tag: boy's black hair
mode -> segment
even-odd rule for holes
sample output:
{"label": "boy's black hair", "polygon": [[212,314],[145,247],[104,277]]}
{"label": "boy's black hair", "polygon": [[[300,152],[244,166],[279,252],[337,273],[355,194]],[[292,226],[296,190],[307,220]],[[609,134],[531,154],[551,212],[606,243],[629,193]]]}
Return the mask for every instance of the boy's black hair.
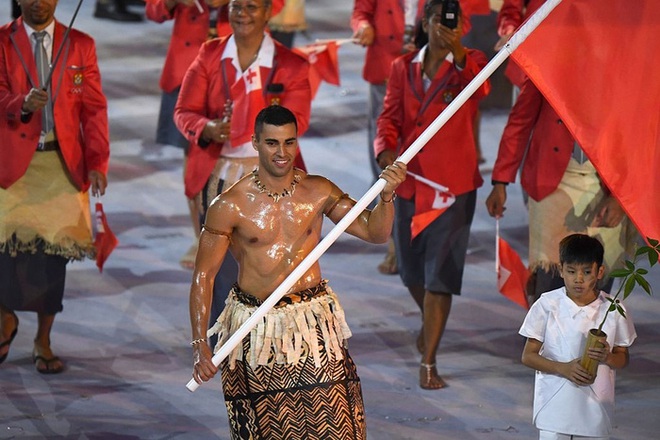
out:
{"label": "boy's black hair", "polygon": [[559,258],[561,264],[590,264],[595,262],[598,267],[602,266],[604,255],[604,250],[603,246],[599,240],[584,234],[573,234],[563,238],[559,245]]}
{"label": "boy's black hair", "polygon": [[258,114],[255,120],[254,131],[255,136],[258,140],[265,125],[283,126],[292,123],[296,126],[296,134],[298,129],[296,117],[289,109],[279,105],[271,105],[261,110]]}

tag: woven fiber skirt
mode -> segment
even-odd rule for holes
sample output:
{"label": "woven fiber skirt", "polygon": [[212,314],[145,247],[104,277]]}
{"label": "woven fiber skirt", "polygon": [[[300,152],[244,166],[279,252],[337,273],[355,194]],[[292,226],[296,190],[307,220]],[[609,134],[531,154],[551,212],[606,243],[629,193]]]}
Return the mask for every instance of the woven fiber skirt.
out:
{"label": "woven fiber skirt", "polygon": [[[221,365],[222,383],[232,439],[295,440],[361,440],[367,437],[361,388],[355,365],[348,352],[345,341],[351,334],[344,320],[344,314],[333,292],[323,283],[316,288],[287,295],[264,318]],[[208,333],[219,333],[217,349],[256,309],[260,301],[234,287],[216,324]]]}
{"label": "woven fiber skirt", "polygon": [[69,260],[81,260],[85,258],[94,258],[96,253],[93,243],[91,218],[88,193],[79,191],[71,181],[59,151],[36,152],[24,176],[7,189],[0,189],[0,252],[15,256],[19,253],[33,253],[40,249],[50,255],[58,255]]}

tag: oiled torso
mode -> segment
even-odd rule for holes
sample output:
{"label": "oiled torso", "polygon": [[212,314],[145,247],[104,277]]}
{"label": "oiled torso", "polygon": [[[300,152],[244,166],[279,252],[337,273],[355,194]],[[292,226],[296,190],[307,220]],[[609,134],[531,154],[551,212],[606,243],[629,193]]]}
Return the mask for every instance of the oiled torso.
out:
{"label": "oiled torso", "polygon": [[[268,297],[314,248],[319,243],[323,219],[323,213],[334,186],[326,179],[318,176],[306,176],[300,183],[292,196],[283,197],[276,202],[266,194],[258,192],[254,187],[252,179],[249,175],[223,195],[224,209],[229,211],[234,219],[230,249],[239,264],[239,272],[238,283],[242,290],[262,299]],[[317,285],[321,280],[320,266],[316,262],[289,291],[298,291]]]}

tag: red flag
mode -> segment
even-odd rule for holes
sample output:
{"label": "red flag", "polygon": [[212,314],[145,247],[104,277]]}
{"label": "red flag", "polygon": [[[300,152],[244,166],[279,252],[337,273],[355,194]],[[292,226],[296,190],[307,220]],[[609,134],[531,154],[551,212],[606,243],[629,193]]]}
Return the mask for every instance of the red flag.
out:
{"label": "red flag", "polygon": [[518,255],[509,245],[506,241],[498,236],[498,264],[497,268],[498,284],[498,289],[502,295],[526,309],[529,309],[525,288],[529,277],[529,272]]}
{"label": "red flag", "polygon": [[262,91],[261,67],[256,63],[248,68],[235,82],[231,87],[231,95],[234,102],[232,109],[232,119],[239,121],[252,121],[251,123],[245,124],[231,124],[230,139],[232,147],[237,147],[250,141],[253,133],[253,124],[259,111],[266,107],[265,100]]}
{"label": "red flag", "polygon": [[114,249],[118,244],[118,240],[110,229],[108,225],[106,216],[103,210],[102,204],[99,202],[95,204],[95,225],[96,231],[94,245],[96,249],[96,264],[100,272],[102,272],[104,263]]}
{"label": "red flag", "polygon": [[573,0],[561,2],[512,55],[559,115],[596,168],[603,182],[616,198],[643,236],[660,238],[660,124],[660,82],[656,75],[660,70],[660,40],[658,30],[660,19],[660,0]]}
{"label": "red flag", "polygon": [[412,219],[411,224],[411,239],[414,239],[424,229],[448,209],[455,201],[455,196],[448,189],[427,179],[409,172],[416,179],[415,198],[415,214]]}
{"label": "red flag", "polygon": [[326,43],[315,43],[295,48],[294,51],[307,59],[310,64],[309,77],[310,86],[312,91],[312,98],[314,97],[322,81],[339,86],[340,82],[338,55],[338,45],[334,40]]}

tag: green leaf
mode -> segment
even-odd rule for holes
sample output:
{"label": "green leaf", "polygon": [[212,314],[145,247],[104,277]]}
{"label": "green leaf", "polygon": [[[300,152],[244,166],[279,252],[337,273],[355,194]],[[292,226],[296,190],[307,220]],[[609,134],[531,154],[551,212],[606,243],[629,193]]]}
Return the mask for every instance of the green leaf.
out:
{"label": "green leaf", "polygon": [[628,260],[626,260],[625,263],[626,266],[631,272],[635,270],[635,266],[634,263]]}
{"label": "green leaf", "polygon": [[617,311],[625,318],[627,318],[624,310],[620,305],[617,305]]}
{"label": "green leaf", "polygon": [[636,280],[634,276],[630,276],[626,281],[624,288],[624,298],[627,298],[633,290],[636,284]]}
{"label": "green leaf", "polygon": [[657,248],[660,243],[660,241],[653,239],[649,237],[647,237],[647,240],[650,245],[654,248]]}
{"label": "green leaf", "polygon": [[[637,283],[638,284],[645,290],[648,295],[652,295],[652,290],[650,285],[646,279],[640,275],[635,274],[635,278]],[[625,295],[624,298],[625,300]]]}
{"label": "green leaf", "polygon": [[616,304],[613,301],[609,307],[608,311],[611,312],[616,310],[617,308]]}
{"label": "green leaf", "polygon": [[657,250],[653,249],[648,253],[648,257],[650,266],[653,266],[658,263],[659,255]]}
{"label": "green leaf", "polygon": [[609,273],[610,277],[619,278],[625,277],[631,274],[633,270],[623,269],[616,269],[614,270]]}
{"label": "green leaf", "polygon": [[643,275],[644,275],[648,274],[648,270],[643,268],[639,268],[636,270],[636,274]]}
{"label": "green leaf", "polygon": [[641,246],[636,250],[635,255],[635,256],[639,256],[645,254],[646,254],[652,249],[648,246]]}

